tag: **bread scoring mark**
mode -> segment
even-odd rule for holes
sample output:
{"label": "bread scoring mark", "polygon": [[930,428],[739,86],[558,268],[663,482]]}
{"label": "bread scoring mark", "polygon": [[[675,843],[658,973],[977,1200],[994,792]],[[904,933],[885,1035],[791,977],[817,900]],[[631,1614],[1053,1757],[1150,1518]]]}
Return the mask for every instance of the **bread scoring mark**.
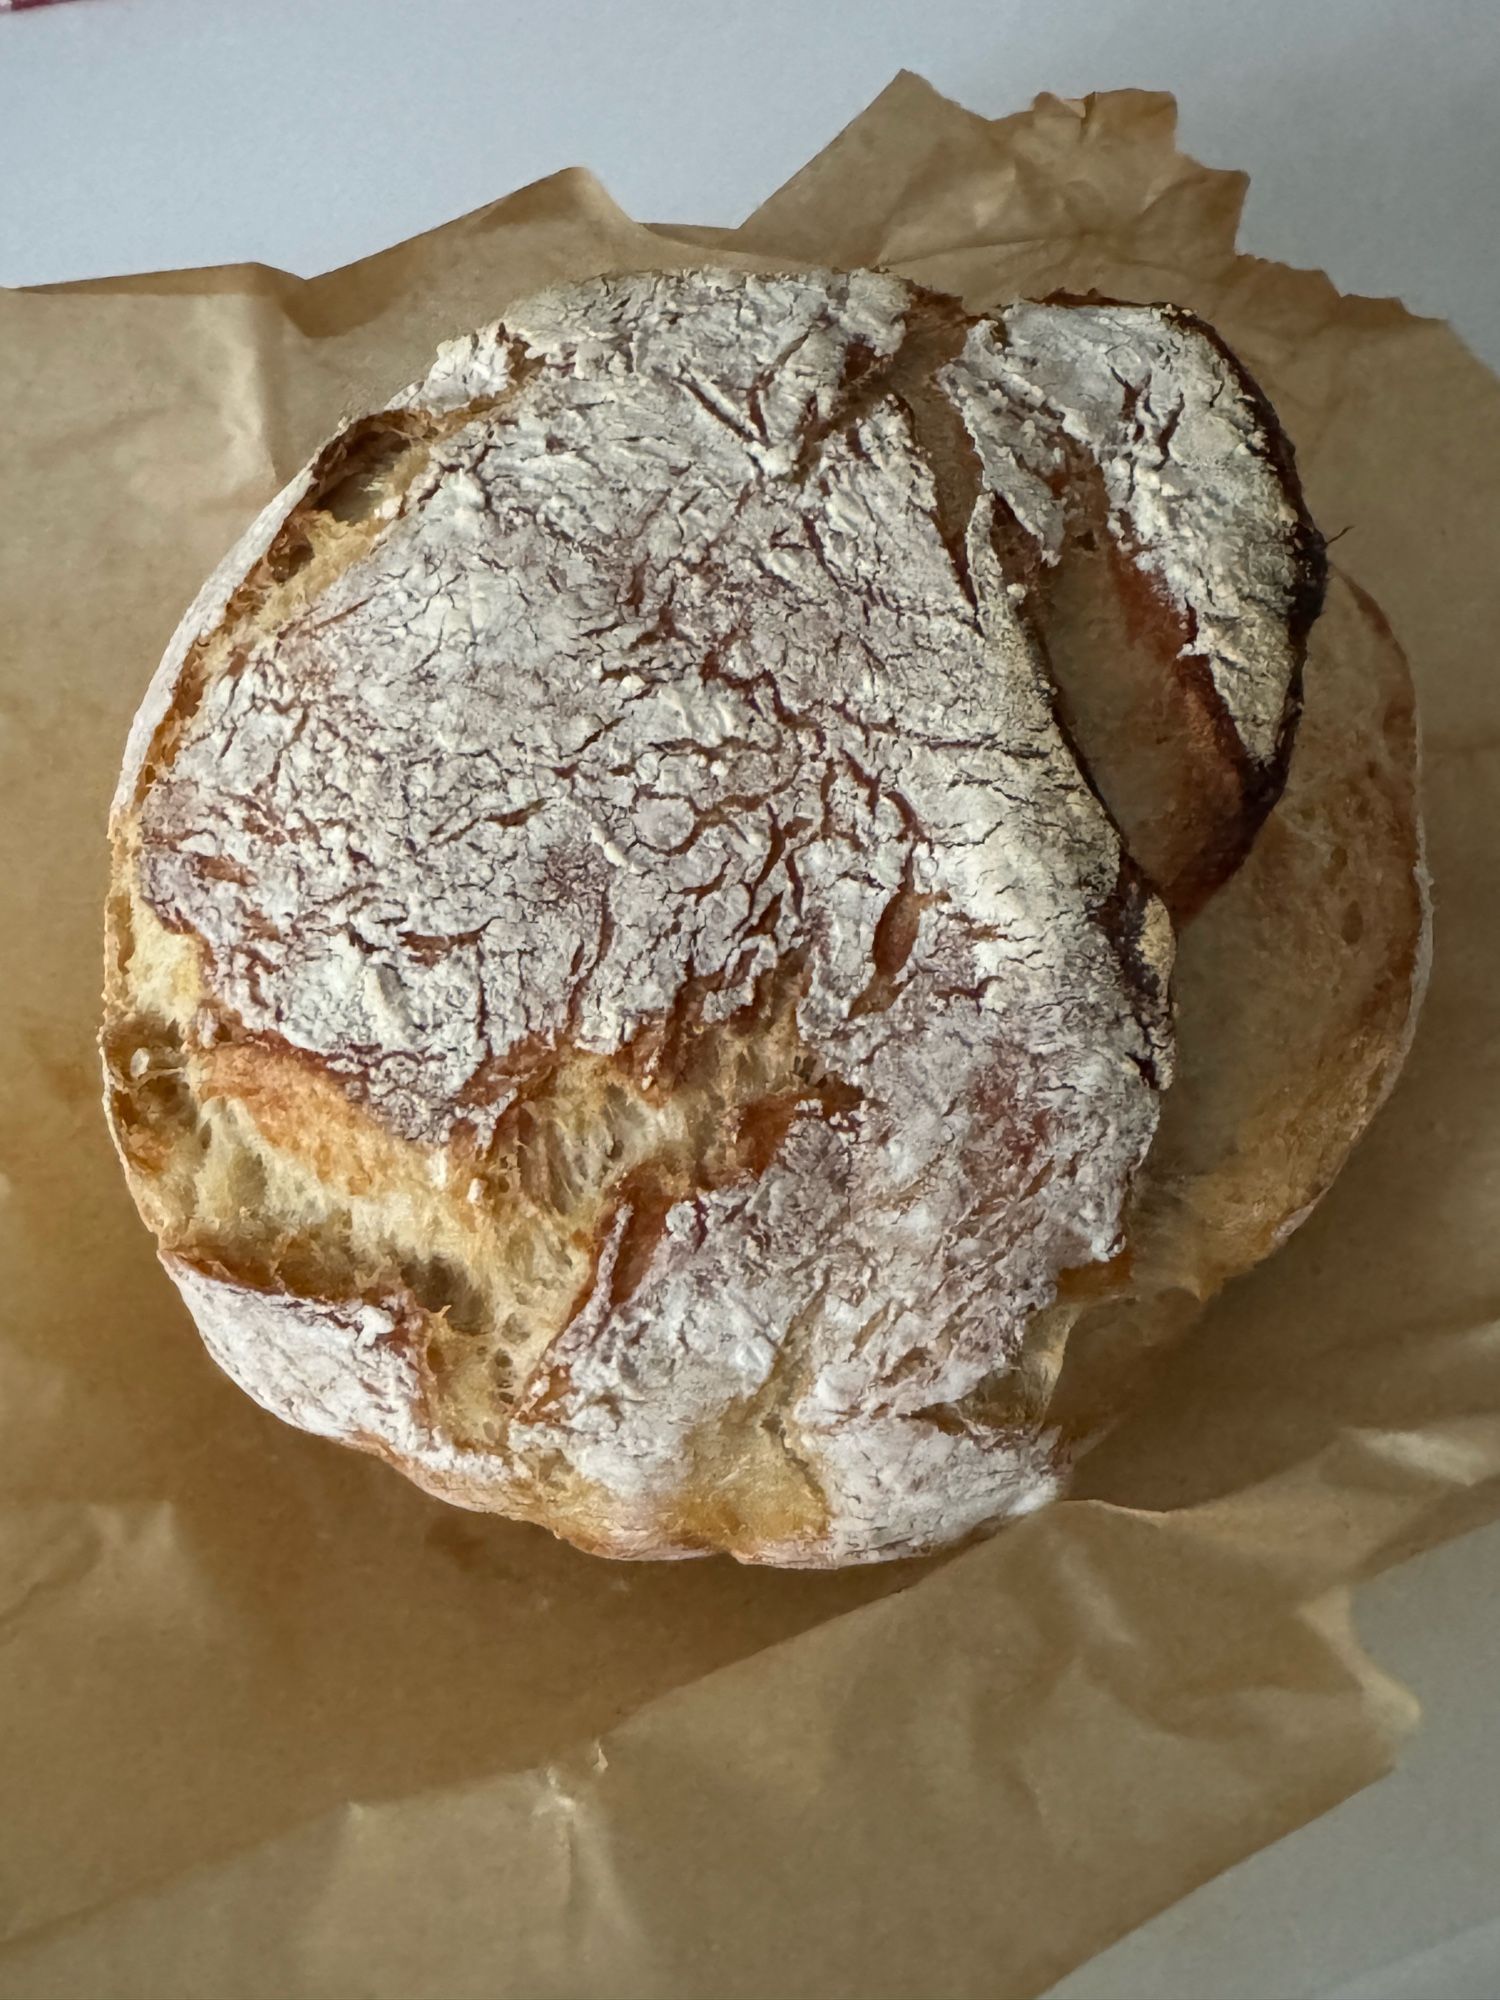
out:
{"label": "bread scoring mark", "polygon": [[[973,326],[961,354],[942,373],[1010,524],[1006,554],[1025,584],[1043,635],[1052,636],[1051,601],[1089,574],[1076,553],[1104,540],[1110,555],[1108,585],[1099,595],[1115,614],[1111,643],[1142,644],[1143,655],[1110,704],[1110,676],[1069,673],[1075,631],[1063,627],[1051,652],[1065,700],[1082,700],[1077,745],[1175,914],[1190,915],[1238,866],[1286,779],[1307,633],[1321,601],[1326,564],[1296,480],[1291,451],[1257,386],[1210,328],[1181,309],[1059,294],[1044,302],[1020,302]],[[1170,809],[1153,814],[1142,788],[1154,780],[1180,789]],[[1153,729],[1170,753],[1142,766],[1136,747]]]}
{"label": "bread scoring mark", "polygon": [[[318,553],[213,632],[221,652],[140,804],[136,884],[159,923],[196,940],[221,1018],[388,1136],[401,1164],[332,1211],[323,1179],[221,1067],[213,1120],[264,1161],[268,1207],[323,1243],[343,1229],[349,1276],[452,1292],[453,1268],[478,1278],[482,1299],[421,1307],[434,1435],[504,1460],[494,1497],[572,1480],[593,1513],[566,1530],[636,1553],[708,1537],[781,1561],[867,1558],[952,1539],[1053,1489],[1050,1443],[937,1420],[1011,1367],[1062,1273],[1118,1254],[1122,1197],[1150,1138],[1171,1053],[1166,915],[1125,871],[1119,839],[1071,754],[982,480],[981,435],[953,417],[941,386],[968,336],[953,307],[873,274],[772,278],[701,274],[605,279],[549,295],[453,350],[395,408],[444,431],[369,471],[311,480],[332,504],[299,517]],[[786,1476],[779,1537],[757,1544],[752,1479],[714,1525],[694,1527],[694,1478],[744,1465],[748,1425]],[[403,491],[367,536],[371,494],[399,473]],[[424,1209],[407,1184],[430,1167],[438,1177]]]}

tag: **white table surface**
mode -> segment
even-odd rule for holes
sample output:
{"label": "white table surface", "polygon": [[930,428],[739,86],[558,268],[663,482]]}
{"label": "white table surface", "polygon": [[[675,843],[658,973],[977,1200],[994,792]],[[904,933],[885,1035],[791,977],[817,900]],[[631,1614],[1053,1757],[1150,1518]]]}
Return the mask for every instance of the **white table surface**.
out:
{"label": "white table surface", "polygon": [[[1253,175],[1243,241],[1261,255],[1325,268],[1344,289],[1398,295],[1417,310],[1449,317],[1479,353],[1500,365],[1500,0],[151,0],[80,0],[80,4],[0,16],[0,284],[18,285],[181,265],[255,258],[309,274],[375,250],[570,163],[590,164],[627,210],[645,219],[735,223],[906,66],[986,114],[1019,109],[1035,93],[1139,84],[1176,91],[1188,150]],[[1500,2000],[1500,1526],[1397,1571],[1365,1592],[1360,1623],[1377,1658],[1423,1697],[1428,1721],[1398,1774],[1200,1891],[1062,1983],[1055,2000]]]}

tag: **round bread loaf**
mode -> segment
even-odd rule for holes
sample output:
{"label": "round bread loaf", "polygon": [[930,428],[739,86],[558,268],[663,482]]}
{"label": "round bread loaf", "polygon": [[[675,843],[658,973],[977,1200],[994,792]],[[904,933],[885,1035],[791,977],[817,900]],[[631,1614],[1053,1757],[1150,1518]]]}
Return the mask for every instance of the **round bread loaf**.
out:
{"label": "round bread loaf", "polygon": [[446,1499],[534,1519],[590,1549],[821,1565],[931,1550],[1049,1498],[1060,1477],[1055,1435],[1017,1386],[1030,1332],[1071,1299],[1123,1281],[1128,1205],[1172,1070],[1171,930],[1234,871],[1283,785],[1323,563],[1275,419],[1214,335],[1180,310],[1057,299],[981,319],[883,274],[697,272],[610,277],[542,295],[442,354],[425,382],[342,433],[258,520],[190,609],[135,724],[116,803],[104,1043],[112,1124],[136,1199],[214,1357],[258,1400],[291,1422],[376,1452]]}

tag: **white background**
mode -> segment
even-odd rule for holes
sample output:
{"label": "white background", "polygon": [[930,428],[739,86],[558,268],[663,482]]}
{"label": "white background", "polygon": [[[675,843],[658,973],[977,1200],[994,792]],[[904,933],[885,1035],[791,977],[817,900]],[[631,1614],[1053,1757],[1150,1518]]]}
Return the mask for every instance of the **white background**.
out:
{"label": "white background", "polygon": [[308,274],[383,247],[567,164],[589,164],[626,209],[643,220],[736,223],[907,65],[982,113],[1013,111],[1043,88],[1066,94],[1137,83],[1178,93],[1185,146],[1210,162],[1251,171],[1246,247],[1274,259],[1326,267],[1344,289],[1401,295],[1415,309],[1447,316],[1491,359],[1500,363],[1500,116],[1500,0],[85,0],[0,21],[0,283],[11,284],[255,258]]}
{"label": "white background", "polygon": [[[1185,147],[1212,163],[1251,171],[1244,245],[1265,256],[1326,268],[1344,289],[1402,296],[1414,309],[1450,317],[1479,353],[1500,364],[1500,0],[86,0],[0,18],[0,284],[29,284],[167,266],[258,259],[308,274],[380,248],[570,163],[589,164],[627,210],[646,220],[736,223],[906,65],[979,112],[1020,109],[1034,93],[1138,84],[1177,92]],[[1063,1983],[1057,2000],[1500,2000],[1500,1527],[1385,1578],[1366,1593],[1360,1624],[1379,1660],[1414,1686],[1429,1707],[1426,1729],[1398,1775],[1198,1893]]]}

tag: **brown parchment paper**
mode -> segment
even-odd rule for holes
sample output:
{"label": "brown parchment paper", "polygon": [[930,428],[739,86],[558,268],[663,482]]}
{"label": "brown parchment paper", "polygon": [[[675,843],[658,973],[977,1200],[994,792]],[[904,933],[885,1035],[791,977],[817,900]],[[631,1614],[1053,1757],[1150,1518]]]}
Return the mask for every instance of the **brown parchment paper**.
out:
{"label": "brown parchment paper", "polygon": [[[252,266],[0,295],[0,950],[0,1273],[0,1994],[7,2000],[798,2000],[1030,1996],[1167,1902],[1381,1774],[1414,1712],[1351,1636],[1347,1589],[1371,1569],[1500,1512],[1500,913],[1493,864],[1500,783],[1499,385],[1443,326],[1235,252],[1244,181],[1179,155],[1170,98],[1127,91],[984,121],[905,75],[737,232],[637,225],[576,169],[350,269],[308,282]],[[421,371],[432,347],[545,281],[608,267],[679,262],[883,262],[980,304],[1057,285],[1184,301],[1214,318],[1269,388],[1296,440],[1316,517],[1394,620],[1420,683],[1439,932],[1434,984],[1407,1076],[1331,1197],[1281,1256],[1225,1298],[1171,1363],[1149,1404],[1083,1466],[1078,1496],[949,1561],[827,1577],[591,1561],[530,1528],[444,1510],[374,1463],[278,1426],[214,1372],[154,1260],[104,1138],[94,1054],[105,811],[127,722],[183,605],[242,524],[338,421]]]}

